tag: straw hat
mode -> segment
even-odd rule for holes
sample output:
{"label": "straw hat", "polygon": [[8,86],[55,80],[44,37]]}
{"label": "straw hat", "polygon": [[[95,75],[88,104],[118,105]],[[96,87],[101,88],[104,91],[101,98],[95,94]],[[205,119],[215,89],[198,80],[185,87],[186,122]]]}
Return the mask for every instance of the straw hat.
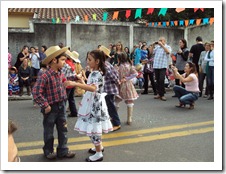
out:
{"label": "straw hat", "polygon": [[42,62],[42,63],[47,65],[47,63],[48,65],[50,61],[54,58],[67,51],[68,49],[68,47],[63,47],[62,49],[58,46],[52,46],[50,47],[45,51],[46,57]]}
{"label": "straw hat", "polygon": [[110,53],[111,51],[107,48],[104,46],[102,46],[98,49],[104,52],[106,56],[107,55],[109,57],[110,57]]}
{"label": "straw hat", "polygon": [[13,67],[9,68],[9,70],[13,70],[17,73],[18,72],[16,67],[15,66],[11,66]]}
{"label": "straw hat", "polygon": [[79,63],[81,63],[79,59],[78,60],[79,55],[80,54],[75,51],[71,52],[68,50],[65,52],[74,62]]}

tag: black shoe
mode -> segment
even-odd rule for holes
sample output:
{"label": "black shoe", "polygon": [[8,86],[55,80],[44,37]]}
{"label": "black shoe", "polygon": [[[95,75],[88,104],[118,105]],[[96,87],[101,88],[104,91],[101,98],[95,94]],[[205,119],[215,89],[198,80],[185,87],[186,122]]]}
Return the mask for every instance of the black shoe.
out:
{"label": "black shoe", "polygon": [[89,158],[86,158],[86,161],[89,162],[94,162],[103,161],[103,157],[102,157],[98,159],[93,161]]}
{"label": "black shoe", "polygon": [[145,95],[143,94],[148,94],[148,92],[143,92],[140,94]]}
{"label": "black shoe", "polygon": [[212,100],[213,98],[213,96],[209,96],[207,100]]}
{"label": "black shoe", "polygon": [[74,154],[76,153],[69,151],[68,152],[66,155],[62,156],[63,157],[58,156],[58,158],[72,158],[76,155]]}
{"label": "black shoe", "polygon": [[175,95],[171,96],[174,97],[178,97]]}
{"label": "black shoe", "polygon": [[72,115],[71,112],[69,115],[68,113],[68,117],[77,117],[77,114]]}
{"label": "black shoe", "polygon": [[[97,152],[93,150],[92,149],[91,147],[88,151],[89,153],[94,154]],[[100,151],[104,152],[104,148]]]}

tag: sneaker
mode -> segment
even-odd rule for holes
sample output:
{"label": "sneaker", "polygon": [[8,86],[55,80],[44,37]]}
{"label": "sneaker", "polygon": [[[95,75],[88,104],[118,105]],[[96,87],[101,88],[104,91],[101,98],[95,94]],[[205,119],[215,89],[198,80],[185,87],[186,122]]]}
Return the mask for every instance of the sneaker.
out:
{"label": "sneaker", "polygon": [[[89,153],[94,154],[96,153],[96,150],[93,150],[91,147],[88,151]],[[104,152],[104,148],[100,151]]]}
{"label": "sneaker", "polygon": [[53,151],[52,153],[50,153],[47,155],[45,157],[50,160],[55,159],[56,159],[56,155],[57,156]]}
{"label": "sneaker", "polygon": [[67,151],[69,152],[65,155],[61,157],[58,158],[73,158],[75,155],[75,153],[70,151]]}

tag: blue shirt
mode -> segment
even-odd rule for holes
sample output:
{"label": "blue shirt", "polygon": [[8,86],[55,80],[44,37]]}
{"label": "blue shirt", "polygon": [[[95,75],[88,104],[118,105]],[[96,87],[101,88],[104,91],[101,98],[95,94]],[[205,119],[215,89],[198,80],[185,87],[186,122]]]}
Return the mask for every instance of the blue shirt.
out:
{"label": "blue shirt", "polygon": [[171,52],[171,48],[170,46],[165,44],[164,46],[169,50],[169,54],[168,54],[164,51],[163,47],[162,47],[158,45],[156,46],[153,52],[154,56],[154,61],[153,68],[155,69],[159,69],[168,68],[168,61],[169,55]]}

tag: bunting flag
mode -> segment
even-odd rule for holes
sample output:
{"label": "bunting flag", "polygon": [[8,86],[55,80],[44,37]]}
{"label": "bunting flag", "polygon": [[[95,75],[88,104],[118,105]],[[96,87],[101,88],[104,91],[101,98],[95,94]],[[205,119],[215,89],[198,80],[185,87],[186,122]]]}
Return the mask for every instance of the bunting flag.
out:
{"label": "bunting flag", "polygon": [[209,22],[209,18],[204,18],[203,20],[203,24],[208,24]]}
{"label": "bunting flag", "polygon": [[52,23],[55,24],[56,24],[56,22],[55,18],[52,18]]}
{"label": "bunting flag", "polygon": [[58,16],[56,23],[60,23],[60,18]]}
{"label": "bunting flag", "polygon": [[189,21],[189,25],[193,25],[195,20],[194,19],[190,19]]}
{"label": "bunting flag", "polygon": [[209,22],[211,26],[213,24],[214,20],[213,16],[212,18],[210,18]]}
{"label": "bunting flag", "polygon": [[155,28],[158,24],[156,21],[154,24]]}
{"label": "bunting flag", "polygon": [[88,15],[85,15],[84,18],[85,22],[88,22]]}
{"label": "bunting flag", "polygon": [[139,17],[140,18],[141,18],[142,10],[143,9],[136,9],[135,18],[135,19]]}
{"label": "bunting flag", "polygon": [[131,10],[126,10],[126,15],[125,15],[127,19],[129,18],[131,14]]}
{"label": "bunting flag", "polygon": [[189,24],[189,20],[185,20],[185,26],[187,27]]}
{"label": "bunting flag", "polygon": [[118,19],[119,11],[115,11],[113,15],[112,20],[117,20]]}
{"label": "bunting flag", "polygon": [[65,21],[65,18],[63,16],[61,19],[62,23],[66,22]]}
{"label": "bunting flag", "polygon": [[96,22],[97,18],[96,20],[97,15],[95,14],[92,15],[94,21],[95,20]]}
{"label": "bunting flag", "polygon": [[150,27],[154,25],[153,24],[151,21],[148,26]]}
{"label": "bunting flag", "polygon": [[175,26],[178,26],[178,21],[174,21]]}
{"label": "bunting flag", "polygon": [[175,12],[176,11],[178,13],[179,13],[185,10],[185,8],[176,8]]}
{"label": "bunting flag", "polygon": [[80,17],[77,15],[75,19],[75,23],[76,22],[80,21]]}
{"label": "bunting flag", "polygon": [[161,26],[161,22],[158,22],[158,26]]}
{"label": "bunting flag", "polygon": [[199,9],[203,12],[204,12],[204,8],[194,8],[194,12],[195,12]]}
{"label": "bunting flag", "polygon": [[148,8],[147,15],[150,14],[152,14],[154,12],[154,8]]}
{"label": "bunting flag", "polygon": [[196,25],[200,25],[201,23],[201,19],[196,19]]}
{"label": "bunting flag", "polygon": [[104,12],[103,15],[103,21],[106,21],[108,17],[108,12]]}
{"label": "bunting flag", "polygon": [[69,15],[67,18],[67,22],[70,22],[71,19]]}
{"label": "bunting flag", "polygon": [[170,26],[174,26],[174,21],[170,21]]}
{"label": "bunting flag", "polygon": [[179,21],[179,26],[184,26],[184,21],[182,20]]}
{"label": "bunting flag", "polygon": [[170,22],[168,20],[166,23],[166,26],[169,26]]}
{"label": "bunting flag", "polygon": [[162,26],[165,27],[166,27],[166,22],[162,22]]}
{"label": "bunting flag", "polygon": [[161,8],[159,13],[158,16],[162,15],[165,16],[168,8]]}

